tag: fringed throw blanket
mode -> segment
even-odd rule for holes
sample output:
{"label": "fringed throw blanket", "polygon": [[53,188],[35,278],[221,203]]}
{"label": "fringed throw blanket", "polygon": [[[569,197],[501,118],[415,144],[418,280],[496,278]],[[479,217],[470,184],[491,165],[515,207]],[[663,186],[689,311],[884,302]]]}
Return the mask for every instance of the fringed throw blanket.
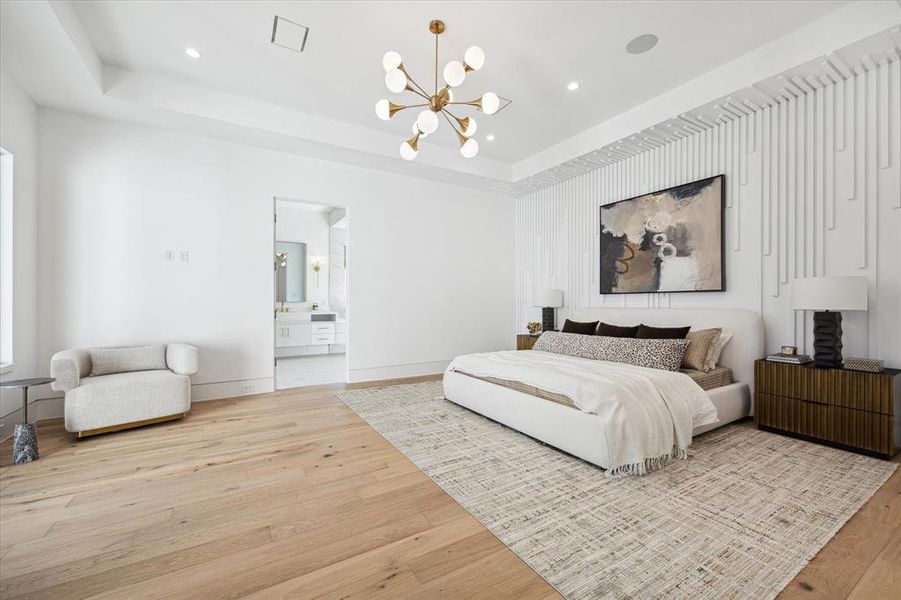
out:
{"label": "fringed throw blanket", "polygon": [[607,434],[597,442],[606,445],[609,461],[606,474],[611,477],[643,474],[662,467],[672,458],[686,458],[694,428],[718,421],[716,410],[703,390],[685,374],[618,363],[533,351],[507,351],[459,356],[452,361],[447,369],[481,377],[490,377],[518,382],[569,397],[580,411],[597,415]]}

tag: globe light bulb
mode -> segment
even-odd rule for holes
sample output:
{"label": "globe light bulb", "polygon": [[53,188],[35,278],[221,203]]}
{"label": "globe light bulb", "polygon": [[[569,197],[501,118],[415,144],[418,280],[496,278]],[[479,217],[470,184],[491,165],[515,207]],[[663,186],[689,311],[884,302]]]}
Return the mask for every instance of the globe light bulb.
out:
{"label": "globe light bulb", "polygon": [[388,120],[391,118],[390,111],[390,102],[386,99],[382,99],[377,102],[375,106],[375,112],[379,119],[384,120]]}
{"label": "globe light bulb", "polygon": [[500,100],[498,96],[491,92],[486,92],[481,99],[481,108],[484,113],[488,115],[492,115],[497,112],[500,106]]}
{"label": "globe light bulb", "polygon": [[421,111],[417,117],[417,125],[420,131],[428,135],[436,131],[439,125],[439,121],[436,113],[429,109]]}
{"label": "globe light bulb", "polygon": [[472,137],[476,133],[477,129],[477,124],[474,118],[468,116],[468,121],[467,126],[464,132],[463,132],[466,137]]}
{"label": "globe light bulb", "polygon": [[465,69],[463,64],[458,61],[450,61],[445,67],[443,73],[444,79],[447,84],[452,87],[456,87],[462,84],[465,79]]}
{"label": "globe light bulb", "polygon": [[398,52],[392,51],[387,51],[383,57],[383,62],[382,60],[383,67],[386,72],[399,67],[402,61],[401,57]]}
{"label": "globe light bulb", "polygon": [[418,123],[414,121],[411,128],[412,132],[414,135],[418,134],[420,135],[420,139],[422,139],[426,138],[428,134],[426,134],[419,129],[418,124]]}
{"label": "globe light bulb", "polygon": [[400,70],[395,68],[388,71],[385,76],[385,83],[390,92],[397,93],[403,92],[407,85],[407,76]]}
{"label": "globe light bulb", "polygon": [[479,46],[472,46],[465,51],[464,56],[464,63],[474,71],[478,71],[483,67],[485,60],[485,53]]}
{"label": "globe light bulb", "polygon": [[479,148],[478,143],[473,139],[469,139],[461,146],[460,151],[461,155],[466,158],[471,158],[475,157],[478,152]]}
{"label": "globe light bulb", "polygon": [[400,154],[402,158],[409,161],[415,159],[419,152],[411,146],[406,140],[400,146]]}

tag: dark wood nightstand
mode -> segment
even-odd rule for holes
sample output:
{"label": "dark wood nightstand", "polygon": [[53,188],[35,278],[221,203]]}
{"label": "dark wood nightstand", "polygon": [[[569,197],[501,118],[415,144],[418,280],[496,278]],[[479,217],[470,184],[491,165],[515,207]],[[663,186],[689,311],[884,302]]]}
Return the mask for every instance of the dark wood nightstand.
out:
{"label": "dark wood nightstand", "polygon": [[782,433],[889,459],[901,448],[901,369],[887,369],[877,374],[843,369],[820,369],[809,365],[794,365],[758,360],[755,364],[755,421],[760,429]]}
{"label": "dark wood nightstand", "polygon": [[529,334],[517,334],[516,339],[516,350],[529,350],[533,347],[539,336],[533,336]]}

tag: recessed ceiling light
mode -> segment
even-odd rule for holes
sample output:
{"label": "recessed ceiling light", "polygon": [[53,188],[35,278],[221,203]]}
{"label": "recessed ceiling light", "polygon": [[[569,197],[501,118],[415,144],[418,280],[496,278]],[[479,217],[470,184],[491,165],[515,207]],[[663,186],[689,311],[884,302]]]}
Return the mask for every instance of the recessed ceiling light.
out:
{"label": "recessed ceiling light", "polygon": [[486,136],[486,140],[489,141],[494,141],[495,139],[495,138],[494,134],[489,134]]}
{"label": "recessed ceiling light", "polygon": [[193,47],[185,47],[185,54],[190,57],[196,59],[200,58],[202,55],[200,51]]}
{"label": "recessed ceiling light", "polygon": [[641,54],[647,52],[656,46],[658,42],[658,36],[651,34],[644,34],[636,37],[626,44],[626,51],[631,54]]}
{"label": "recessed ceiling light", "polygon": [[567,85],[567,89],[570,91],[575,91],[579,89],[579,83],[576,81],[572,81]]}

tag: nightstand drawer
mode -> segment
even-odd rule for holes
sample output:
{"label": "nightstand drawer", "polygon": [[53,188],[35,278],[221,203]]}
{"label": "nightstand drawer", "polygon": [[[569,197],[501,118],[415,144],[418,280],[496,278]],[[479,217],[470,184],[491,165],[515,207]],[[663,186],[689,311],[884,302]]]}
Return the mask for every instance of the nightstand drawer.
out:
{"label": "nightstand drawer", "polygon": [[788,398],[795,398],[809,402],[827,405],[832,405],[885,414],[893,414],[893,395],[894,377],[879,373],[868,373],[835,369],[820,369],[809,366],[790,365],[764,361],[758,361],[755,365],[755,376],[756,390],[761,393]]}
{"label": "nightstand drawer", "polygon": [[847,446],[888,455],[893,454],[893,425],[891,416],[878,413],[807,401],[801,399],[776,396],[757,392],[755,400],[755,417],[759,426],[796,434]]}
{"label": "nightstand drawer", "polygon": [[517,350],[530,350],[534,345],[538,339],[539,336],[534,336],[526,334],[517,334],[516,338]]}

